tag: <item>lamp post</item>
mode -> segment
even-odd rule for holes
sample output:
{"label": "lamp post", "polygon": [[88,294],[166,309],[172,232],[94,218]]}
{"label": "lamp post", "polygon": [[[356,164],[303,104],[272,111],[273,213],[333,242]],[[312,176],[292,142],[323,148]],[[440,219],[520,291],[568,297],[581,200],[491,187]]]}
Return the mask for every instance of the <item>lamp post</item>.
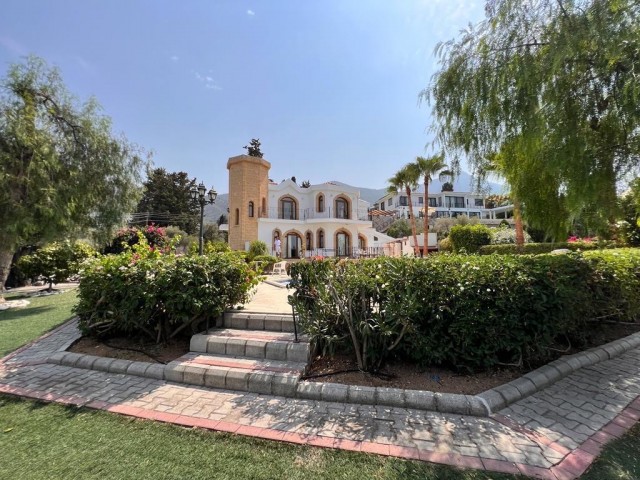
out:
{"label": "lamp post", "polygon": [[201,182],[197,187],[193,187],[190,191],[191,199],[198,202],[200,206],[200,223],[199,246],[199,254],[203,255],[203,227],[204,207],[208,204],[214,204],[217,197],[217,193],[212,186],[207,194],[205,185]]}

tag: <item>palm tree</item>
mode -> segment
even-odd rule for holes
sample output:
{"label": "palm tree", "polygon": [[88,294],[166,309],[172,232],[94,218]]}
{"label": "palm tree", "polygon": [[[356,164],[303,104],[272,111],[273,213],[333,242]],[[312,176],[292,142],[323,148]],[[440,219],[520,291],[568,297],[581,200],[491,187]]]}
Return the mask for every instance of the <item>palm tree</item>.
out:
{"label": "palm tree", "polygon": [[392,177],[388,180],[389,184],[388,193],[397,193],[398,190],[404,189],[408,198],[410,219],[414,244],[414,255],[418,256],[419,250],[417,239],[417,229],[413,209],[411,193],[417,186],[419,175],[416,165],[411,163],[406,165],[401,169]]}
{"label": "palm tree", "polygon": [[444,155],[440,154],[425,158],[418,156],[414,164],[420,176],[422,176],[424,180],[424,190],[423,194],[424,198],[423,235],[424,255],[428,255],[428,230],[429,226],[428,211],[428,201],[429,185],[436,174],[440,178],[447,175],[451,177],[452,173],[444,162]]}

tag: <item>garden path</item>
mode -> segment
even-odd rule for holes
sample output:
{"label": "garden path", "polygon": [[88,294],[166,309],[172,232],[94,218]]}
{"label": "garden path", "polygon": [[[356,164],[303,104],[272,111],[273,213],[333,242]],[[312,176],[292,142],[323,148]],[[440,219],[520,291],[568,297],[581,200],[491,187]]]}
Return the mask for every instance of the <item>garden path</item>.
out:
{"label": "garden path", "polygon": [[621,435],[640,419],[640,348],[633,349],[613,359],[580,369],[551,386],[517,402],[488,418],[420,411],[410,409],[316,401],[202,388],[128,375],[101,372],[46,363],[47,355],[63,349],[78,337],[75,322],[71,321],[1,360],[0,365],[0,392],[48,401],[84,406],[142,418],[295,443],[368,452],[472,468],[523,474],[538,478],[557,479],[576,479],[591,463],[606,442]]}

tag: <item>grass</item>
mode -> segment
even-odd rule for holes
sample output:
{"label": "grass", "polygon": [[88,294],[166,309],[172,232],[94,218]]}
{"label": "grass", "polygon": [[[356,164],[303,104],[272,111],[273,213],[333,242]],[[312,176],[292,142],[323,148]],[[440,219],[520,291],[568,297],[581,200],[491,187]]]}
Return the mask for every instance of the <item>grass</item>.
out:
{"label": "grass", "polygon": [[132,419],[99,411],[19,400],[0,396],[0,478],[28,480],[33,479],[154,479],[306,479],[376,479],[509,480],[517,477],[476,471],[461,471],[453,468],[366,454],[293,445]]}
{"label": "grass", "polygon": [[581,478],[581,480],[601,480],[605,479],[628,480],[636,480],[640,479],[640,424],[636,424],[625,436],[609,444],[590,468]]}
{"label": "grass", "polygon": [[[451,467],[358,453],[293,445],[133,419],[100,411],[29,401],[0,395],[0,478],[64,480],[71,479],[231,479],[352,479],[413,480],[513,480],[525,477],[470,470],[462,471]],[[4,355],[39,336],[69,318],[76,298],[75,291],[54,296],[35,298],[27,308],[0,312],[0,353]],[[610,444],[581,480],[640,480],[640,423],[624,437]]]}
{"label": "grass", "polygon": [[[62,323],[72,316],[71,309],[76,302],[76,291],[72,290],[56,295],[31,298],[29,306],[22,308],[12,308],[0,312],[0,357],[4,356]],[[12,300],[28,297],[22,297],[18,294],[8,294],[5,299]]]}

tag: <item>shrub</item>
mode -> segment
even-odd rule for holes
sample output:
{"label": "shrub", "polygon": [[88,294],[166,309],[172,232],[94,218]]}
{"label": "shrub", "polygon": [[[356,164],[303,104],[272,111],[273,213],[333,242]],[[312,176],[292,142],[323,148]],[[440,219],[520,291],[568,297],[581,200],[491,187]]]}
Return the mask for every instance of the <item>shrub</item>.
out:
{"label": "shrub", "polygon": [[78,273],[81,263],[88,258],[96,255],[95,251],[89,244],[78,242],[74,244],[68,242],[64,243],[53,243],[42,248],[31,254],[21,257],[17,264],[19,268],[28,278],[44,277],[49,285],[49,290],[51,290],[54,283],[59,283]]}
{"label": "shrub", "polygon": [[476,253],[481,246],[491,244],[491,230],[484,225],[478,224],[476,225],[457,225],[451,228],[449,236],[454,252]]}
{"label": "shrub", "polygon": [[248,260],[250,261],[254,260],[255,257],[269,255],[269,250],[266,243],[264,241],[256,240],[250,243],[249,248],[247,255]]}
{"label": "shrub", "polygon": [[[515,229],[507,228],[498,228],[492,230],[491,244],[516,244],[516,233]],[[531,237],[525,230],[524,235],[524,243],[531,243]]]}
{"label": "shrub", "polygon": [[[391,350],[397,347],[410,326],[410,318],[416,307],[415,298],[409,290],[403,295],[395,296],[385,299],[386,309],[382,305],[384,291],[381,278],[378,273],[379,265],[370,261],[358,262],[343,260],[338,262],[330,261],[302,262],[291,265],[290,274],[292,278],[290,286],[296,288],[296,292],[290,298],[290,302],[294,305],[301,320],[301,325],[314,341],[326,349],[337,343],[349,343],[356,357],[358,367],[364,371],[377,371]],[[395,280],[402,282],[402,277],[398,276]],[[394,272],[390,271],[389,274],[394,278]]]}
{"label": "shrub", "polygon": [[259,255],[253,258],[252,263],[262,271],[267,271],[271,269],[275,263],[276,263],[280,260],[276,257],[271,255]]}
{"label": "shrub", "polygon": [[290,300],[298,310],[303,330],[323,346],[344,347],[345,343],[352,343],[354,352],[360,351],[364,367],[378,365],[394,348],[413,360],[425,365],[446,365],[462,370],[480,370],[503,364],[536,366],[553,358],[552,346],[558,342],[580,344],[603,319],[631,321],[640,317],[640,250],[617,249],[562,255],[514,255],[496,256],[436,255],[423,259],[386,257],[355,262],[314,261],[294,264],[291,268],[292,285],[296,290]]}
{"label": "shrub", "polygon": [[153,225],[149,225],[141,228],[135,227],[129,227],[119,230],[110,244],[105,247],[103,253],[108,254],[118,254],[123,252],[127,247],[131,247],[139,243],[140,235],[144,236],[148,245],[154,248],[165,248],[169,243],[169,239],[164,228]]}
{"label": "shrub", "polygon": [[479,253],[483,255],[496,254],[540,254],[549,253],[554,250],[561,249],[567,249],[573,251],[581,251],[616,248],[616,244],[612,242],[602,241],[597,242],[572,242],[550,243],[527,243],[519,248],[513,244],[489,245],[480,247]]}
{"label": "shrub", "polygon": [[121,254],[104,256],[86,264],[81,276],[79,291],[79,304],[74,308],[79,318],[79,328],[87,335],[106,337],[121,335],[137,335],[146,336],[158,342],[165,341],[182,333],[191,334],[199,329],[207,318],[216,318],[233,305],[247,302],[251,288],[257,283],[257,276],[241,258],[232,254],[214,254],[198,256],[177,256],[150,249],[143,238],[141,243]]}
{"label": "shrub", "polygon": [[444,252],[449,252],[453,251],[453,247],[452,246],[450,237],[446,237],[439,241],[438,246],[438,250]]}

